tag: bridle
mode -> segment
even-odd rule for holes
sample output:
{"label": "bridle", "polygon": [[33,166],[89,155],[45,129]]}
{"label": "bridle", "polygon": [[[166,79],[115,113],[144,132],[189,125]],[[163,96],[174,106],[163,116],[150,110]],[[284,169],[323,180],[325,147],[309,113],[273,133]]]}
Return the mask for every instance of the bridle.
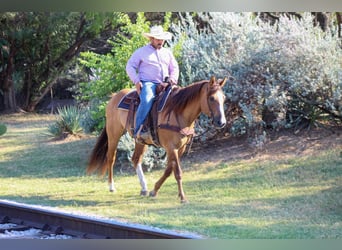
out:
{"label": "bridle", "polygon": [[216,84],[214,84],[214,85],[209,88],[211,89],[208,89],[207,94],[207,105],[209,109],[210,113],[211,120],[212,119],[214,118],[214,113],[210,104],[210,100],[209,100],[212,94],[213,94],[220,90],[220,85]]}

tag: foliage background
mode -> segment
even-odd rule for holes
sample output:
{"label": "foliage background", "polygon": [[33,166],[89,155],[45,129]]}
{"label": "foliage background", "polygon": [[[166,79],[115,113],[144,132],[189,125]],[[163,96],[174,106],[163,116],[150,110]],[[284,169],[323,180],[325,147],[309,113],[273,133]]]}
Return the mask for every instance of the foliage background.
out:
{"label": "foliage background", "polygon": [[280,16],[279,21],[274,24],[262,21],[252,13],[210,13],[210,16],[201,15],[209,23],[213,33],[206,29],[199,33],[189,14],[182,21],[182,25],[176,27],[178,37],[186,33],[187,39],[183,44],[181,56],[181,83],[187,83],[208,78],[212,75],[229,76],[231,80],[225,90],[228,97],[228,117],[238,114],[237,119],[233,121],[229,132],[233,134],[241,134],[248,133],[252,143],[257,146],[262,146],[267,138],[265,128],[270,127],[276,129],[293,127],[297,129],[329,120],[340,124],[342,116],[342,58],[341,41],[337,36],[336,26],[330,25],[328,30],[324,32],[319,26],[313,26],[313,16],[306,12],[301,19],[284,16]]}
{"label": "foliage background", "polygon": [[[180,16],[179,22],[170,23],[171,13],[165,15],[164,28],[174,32],[174,38],[169,44],[179,61],[181,72],[179,83],[184,86],[196,81],[209,78],[213,75],[222,78],[229,75],[230,79],[225,89],[227,97],[227,115],[230,125],[225,131],[214,131],[207,117],[201,116],[196,127],[201,141],[226,133],[234,135],[248,134],[249,140],[254,146],[262,147],[267,140],[266,128],[279,129],[292,127],[299,131],[304,128],[321,124],[328,121],[340,124],[342,116],[342,98],[341,94],[342,82],[342,56],[341,41],[337,35],[337,27],[331,23],[325,31],[315,24],[311,13],[304,13],[301,18],[282,15],[276,23],[265,22],[253,13],[213,12],[215,13],[194,14],[186,13]],[[112,52],[106,55],[99,55],[89,52],[83,53],[80,62],[84,65],[93,69],[95,77],[92,81],[80,85],[80,101],[89,101],[91,115],[98,130],[104,126],[104,109],[109,93],[132,86],[125,72],[125,65],[132,52],[137,48],[146,44],[146,39],[140,35],[148,30],[150,23],[145,20],[144,13],[138,13],[136,22],[132,23],[126,15],[122,20],[126,25],[122,27],[121,34],[110,42],[113,46]],[[197,20],[199,17],[206,25],[199,29]]]}
{"label": "foliage background", "polygon": [[[262,149],[269,138],[269,132],[291,127],[298,133],[315,126],[341,125],[342,111],[341,91],[342,85],[342,55],[340,30],[333,17],[323,26],[317,25],[316,14],[307,12],[290,15],[286,13],[277,13],[278,17],[273,21],[265,20],[262,13],[245,12],[241,13],[223,12],[199,13],[168,13],[158,16],[156,24],[162,25],[174,34],[173,39],[167,43],[174,53],[181,67],[180,85],[185,86],[195,81],[209,78],[214,75],[220,78],[228,76],[229,81],[224,90],[227,96],[226,115],[229,123],[226,128],[218,131],[213,129],[209,117],[201,116],[196,125],[196,140],[203,142],[224,135],[247,135],[250,145]],[[4,13],[0,15],[4,39],[0,39],[1,49],[1,59],[5,66],[0,69],[1,89],[9,101],[14,94],[13,85],[9,92],[4,85],[12,83],[24,94],[20,101],[25,99],[27,110],[33,110],[38,101],[45,96],[60,77],[74,78],[80,83],[73,86],[73,91],[82,109],[81,118],[77,119],[85,132],[98,132],[104,127],[105,121],[104,110],[111,93],[126,87],[132,87],[125,71],[126,62],[135,49],[144,45],[149,41],[140,34],[147,31],[152,23],[146,17],[149,13],[91,13],[28,13]],[[16,62],[14,71],[11,62],[14,57]],[[124,148],[131,148],[128,144],[123,139]],[[93,49],[102,43],[103,49]],[[67,29],[74,22],[73,30]],[[45,22],[49,24],[44,30],[43,26]],[[99,41],[98,37],[107,38]],[[57,133],[59,128],[55,127]]]}

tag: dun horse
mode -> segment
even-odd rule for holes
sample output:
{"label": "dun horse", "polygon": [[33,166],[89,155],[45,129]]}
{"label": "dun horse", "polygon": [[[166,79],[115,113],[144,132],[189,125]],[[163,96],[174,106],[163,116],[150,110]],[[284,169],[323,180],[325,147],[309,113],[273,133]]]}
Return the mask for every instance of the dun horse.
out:
{"label": "dun horse", "polygon": [[[227,79],[219,80],[212,76],[211,79],[193,83],[185,87],[179,87],[172,91],[163,109],[158,116],[158,126],[157,133],[159,140],[159,146],[163,147],[167,154],[167,165],[164,173],[159,180],[155,183],[154,188],[148,195],[155,197],[164,182],[173,172],[178,186],[178,194],[182,202],[187,202],[182,185],[182,171],[180,163],[180,158],[184,152],[188,143],[193,135],[195,121],[202,112],[212,118],[214,126],[218,128],[224,127],[226,123],[224,108],[224,104],[225,96],[222,88]],[[104,175],[108,170],[108,179],[110,192],[115,190],[113,178],[113,165],[115,161],[118,143],[120,138],[127,130],[128,110],[119,109],[118,104],[126,94],[130,92],[130,89],[123,89],[112,96],[106,108],[106,125],[98,139],[90,157],[90,159],[87,169],[87,173],[98,172]],[[142,144],[136,141],[134,153],[133,152],[132,161],[140,182],[141,188],[141,195],[147,195],[148,191],[142,167],[143,154],[147,148],[147,144]],[[132,137],[132,132],[128,131]]]}

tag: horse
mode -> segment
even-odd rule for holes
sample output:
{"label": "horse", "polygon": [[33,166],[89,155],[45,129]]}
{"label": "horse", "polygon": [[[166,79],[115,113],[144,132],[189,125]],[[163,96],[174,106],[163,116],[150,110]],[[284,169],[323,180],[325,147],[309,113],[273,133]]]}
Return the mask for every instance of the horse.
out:
{"label": "horse", "polygon": [[[173,172],[178,186],[178,193],[181,203],[188,202],[183,190],[182,181],[182,171],[180,163],[180,158],[186,150],[186,147],[194,133],[195,120],[203,113],[212,119],[213,125],[217,128],[222,128],[226,125],[226,121],[224,109],[225,95],[222,88],[226,82],[227,78],[217,80],[215,76],[211,76],[210,80],[204,80],[196,82],[184,87],[176,87],[171,93],[158,117],[158,125],[157,132],[159,139],[160,146],[164,149],[167,155],[167,164],[164,173],[154,185],[154,189],[150,191],[149,196],[156,197],[160,188],[164,182]],[[113,94],[106,107],[106,120],[105,127],[100,134],[92,151],[86,171],[89,174],[96,172],[104,176],[108,170],[108,177],[109,189],[111,192],[115,191],[113,176],[113,168],[116,157],[117,147],[121,136],[127,131],[132,138],[132,131],[127,128],[128,110],[118,109],[118,104],[123,97],[129,93],[132,89],[123,89],[118,92]],[[140,182],[141,188],[140,195],[148,195],[148,191],[146,182],[142,168],[143,155],[149,144],[138,142],[136,139],[134,152],[131,159]]]}

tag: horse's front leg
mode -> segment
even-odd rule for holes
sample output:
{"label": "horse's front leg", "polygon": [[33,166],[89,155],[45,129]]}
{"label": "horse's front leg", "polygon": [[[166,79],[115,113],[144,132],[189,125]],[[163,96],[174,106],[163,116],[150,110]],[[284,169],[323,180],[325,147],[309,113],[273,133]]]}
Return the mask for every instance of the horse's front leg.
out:
{"label": "horse's front leg", "polygon": [[178,196],[180,197],[181,201],[181,203],[186,203],[188,202],[186,198],[183,190],[182,181],[182,170],[178,160],[177,164],[175,164],[174,169],[174,176],[177,182],[178,188]]}
{"label": "horse's front leg", "polygon": [[166,179],[171,175],[172,171],[172,164],[171,164],[168,159],[168,163],[163,175],[155,184],[154,189],[150,192],[150,196],[152,197],[156,197],[160,188]]}
{"label": "horse's front leg", "polygon": [[182,182],[182,171],[180,163],[180,158],[183,154],[185,150],[186,146],[185,144],[184,146],[179,149],[178,152],[178,157],[176,157],[176,160],[174,166],[173,165],[174,176],[177,182],[178,188],[178,196],[180,197],[181,201],[181,203],[187,203],[188,201],[185,196],[183,189]]}
{"label": "horse's front leg", "polygon": [[136,171],[141,186],[141,190],[140,195],[145,196],[148,194],[147,184],[142,168],[142,163],[143,155],[147,147],[146,145],[141,145],[143,144],[136,143],[135,145],[135,149],[132,158],[133,165]]}
{"label": "horse's front leg", "polygon": [[187,200],[184,193],[182,185],[182,171],[179,162],[178,154],[177,150],[173,150],[171,153],[168,153],[168,162],[166,170],[164,172],[163,176],[159,179],[155,185],[154,190],[150,191],[150,196],[154,196],[153,197],[157,195],[158,191],[166,179],[171,175],[172,171],[174,171],[174,175],[177,182],[178,188],[178,194],[181,199],[182,204],[187,202]]}

